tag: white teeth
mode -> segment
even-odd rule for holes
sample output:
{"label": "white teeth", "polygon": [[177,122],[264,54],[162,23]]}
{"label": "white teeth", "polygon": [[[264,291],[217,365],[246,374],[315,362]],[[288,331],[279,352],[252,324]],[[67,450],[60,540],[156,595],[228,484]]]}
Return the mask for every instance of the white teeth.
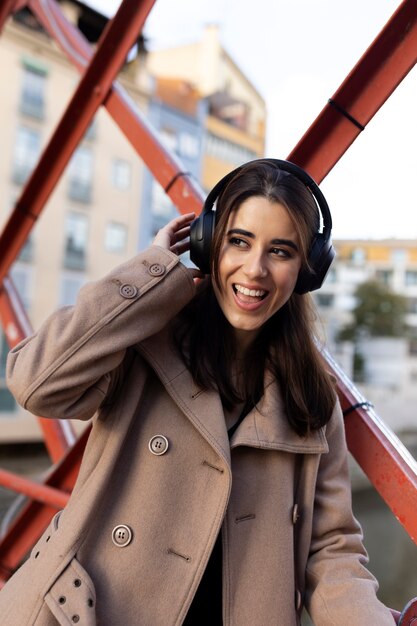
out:
{"label": "white teeth", "polygon": [[259,297],[263,296],[266,292],[263,290],[249,290],[249,289],[239,285],[240,284],[235,284],[235,287],[237,291],[247,296],[255,297]]}

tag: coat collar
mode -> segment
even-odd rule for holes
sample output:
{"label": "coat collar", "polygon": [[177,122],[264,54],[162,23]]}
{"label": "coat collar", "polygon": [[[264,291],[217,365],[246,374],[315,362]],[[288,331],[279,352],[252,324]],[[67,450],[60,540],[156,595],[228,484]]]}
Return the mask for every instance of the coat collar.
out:
{"label": "coat collar", "polygon": [[328,452],[328,447],[324,429],[316,430],[308,437],[300,437],[293,430],[286,419],[279,387],[272,374],[266,375],[265,393],[258,405],[244,419],[229,442],[222,405],[218,394],[214,391],[207,391],[196,386],[189,371],[180,357],[172,341],[170,331],[166,329],[143,341],[135,346],[137,351],[144,357],[158,376],[169,394],[202,435],[230,466],[230,450],[240,446],[247,446],[270,450],[280,450],[294,453],[313,454]]}
{"label": "coat collar", "polygon": [[324,453],[328,451],[328,446],[323,428],[315,431],[308,437],[299,437],[291,427],[286,417],[279,385],[271,373],[267,372],[265,376],[265,392],[259,403],[245,418],[233,436],[230,444],[232,449],[243,445],[272,450],[280,450],[294,453],[311,454]]}

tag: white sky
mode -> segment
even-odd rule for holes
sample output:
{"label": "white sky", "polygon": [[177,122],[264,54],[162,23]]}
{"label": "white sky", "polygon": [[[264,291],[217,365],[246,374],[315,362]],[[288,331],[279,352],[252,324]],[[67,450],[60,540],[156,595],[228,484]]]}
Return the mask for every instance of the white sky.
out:
{"label": "white sky", "polygon": [[[399,0],[205,0],[157,0],[144,29],[151,50],[198,40],[206,23],[220,24],[222,44],[265,99],[268,111],[267,134],[267,156],[285,158],[336,91],[346,76],[400,4]],[[323,182],[322,189],[326,196],[333,216],[333,238],[381,238],[386,237],[417,238],[417,217],[415,191],[417,166],[416,137],[417,72],[414,68]],[[104,13],[110,14],[119,3],[112,0],[88,0]]]}

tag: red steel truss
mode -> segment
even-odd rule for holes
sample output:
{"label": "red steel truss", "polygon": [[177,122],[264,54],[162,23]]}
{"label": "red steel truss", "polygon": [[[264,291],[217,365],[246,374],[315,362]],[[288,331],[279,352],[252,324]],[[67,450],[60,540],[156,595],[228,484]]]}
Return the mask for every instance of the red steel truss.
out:
{"label": "red steel truss", "polygon": [[[155,0],[123,0],[117,13],[109,22],[94,52],[79,30],[69,23],[55,0],[3,0],[0,4],[0,31],[10,14],[24,7],[30,8],[44,28],[55,40],[82,75],[82,79],[22,193],[0,237],[0,318],[11,348],[31,333],[30,326],[11,280],[7,273],[64,170],[71,156],[100,106],[104,106],[158,181],[181,212],[200,211],[203,200],[203,192],[185,173],[180,162],[163,147],[155,132],[115,79],[130,49],[137,39]],[[404,0],[387,24],[307,131],[288,158],[305,168],[320,183],[417,61],[417,0]],[[338,394],[346,414],[345,423],[349,449],[369,478],[413,540],[417,544],[417,463],[394,434],[367,405],[363,397],[327,353],[326,358],[338,381]],[[67,424],[39,418],[51,460],[56,464],[43,483],[33,483],[0,469],[0,484],[28,496],[30,501],[0,542],[0,586],[17,567],[41,533],[56,510],[66,503],[75,481],[89,429],[77,441]],[[416,619],[416,608],[407,606],[400,624],[405,626]]]}

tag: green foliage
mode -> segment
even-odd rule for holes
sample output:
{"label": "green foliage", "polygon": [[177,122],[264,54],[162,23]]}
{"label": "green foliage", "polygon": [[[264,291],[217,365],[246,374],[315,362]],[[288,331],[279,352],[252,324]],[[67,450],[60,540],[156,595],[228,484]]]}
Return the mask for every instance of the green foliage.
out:
{"label": "green foliage", "polygon": [[355,349],[353,361],[353,379],[357,382],[364,382],[365,378],[364,377],[364,371],[365,363],[363,355]]}
{"label": "green foliage", "polygon": [[376,281],[368,281],[363,283],[357,288],[355,295],[357,303],[352,312],[354,321],[341,329],[338,337],[340,341],[347,340],[356,340],[363,334],[374,337],[403,337],[406,333],[405,315],[407,307],[405,298],[393,292],[386,286]]}

